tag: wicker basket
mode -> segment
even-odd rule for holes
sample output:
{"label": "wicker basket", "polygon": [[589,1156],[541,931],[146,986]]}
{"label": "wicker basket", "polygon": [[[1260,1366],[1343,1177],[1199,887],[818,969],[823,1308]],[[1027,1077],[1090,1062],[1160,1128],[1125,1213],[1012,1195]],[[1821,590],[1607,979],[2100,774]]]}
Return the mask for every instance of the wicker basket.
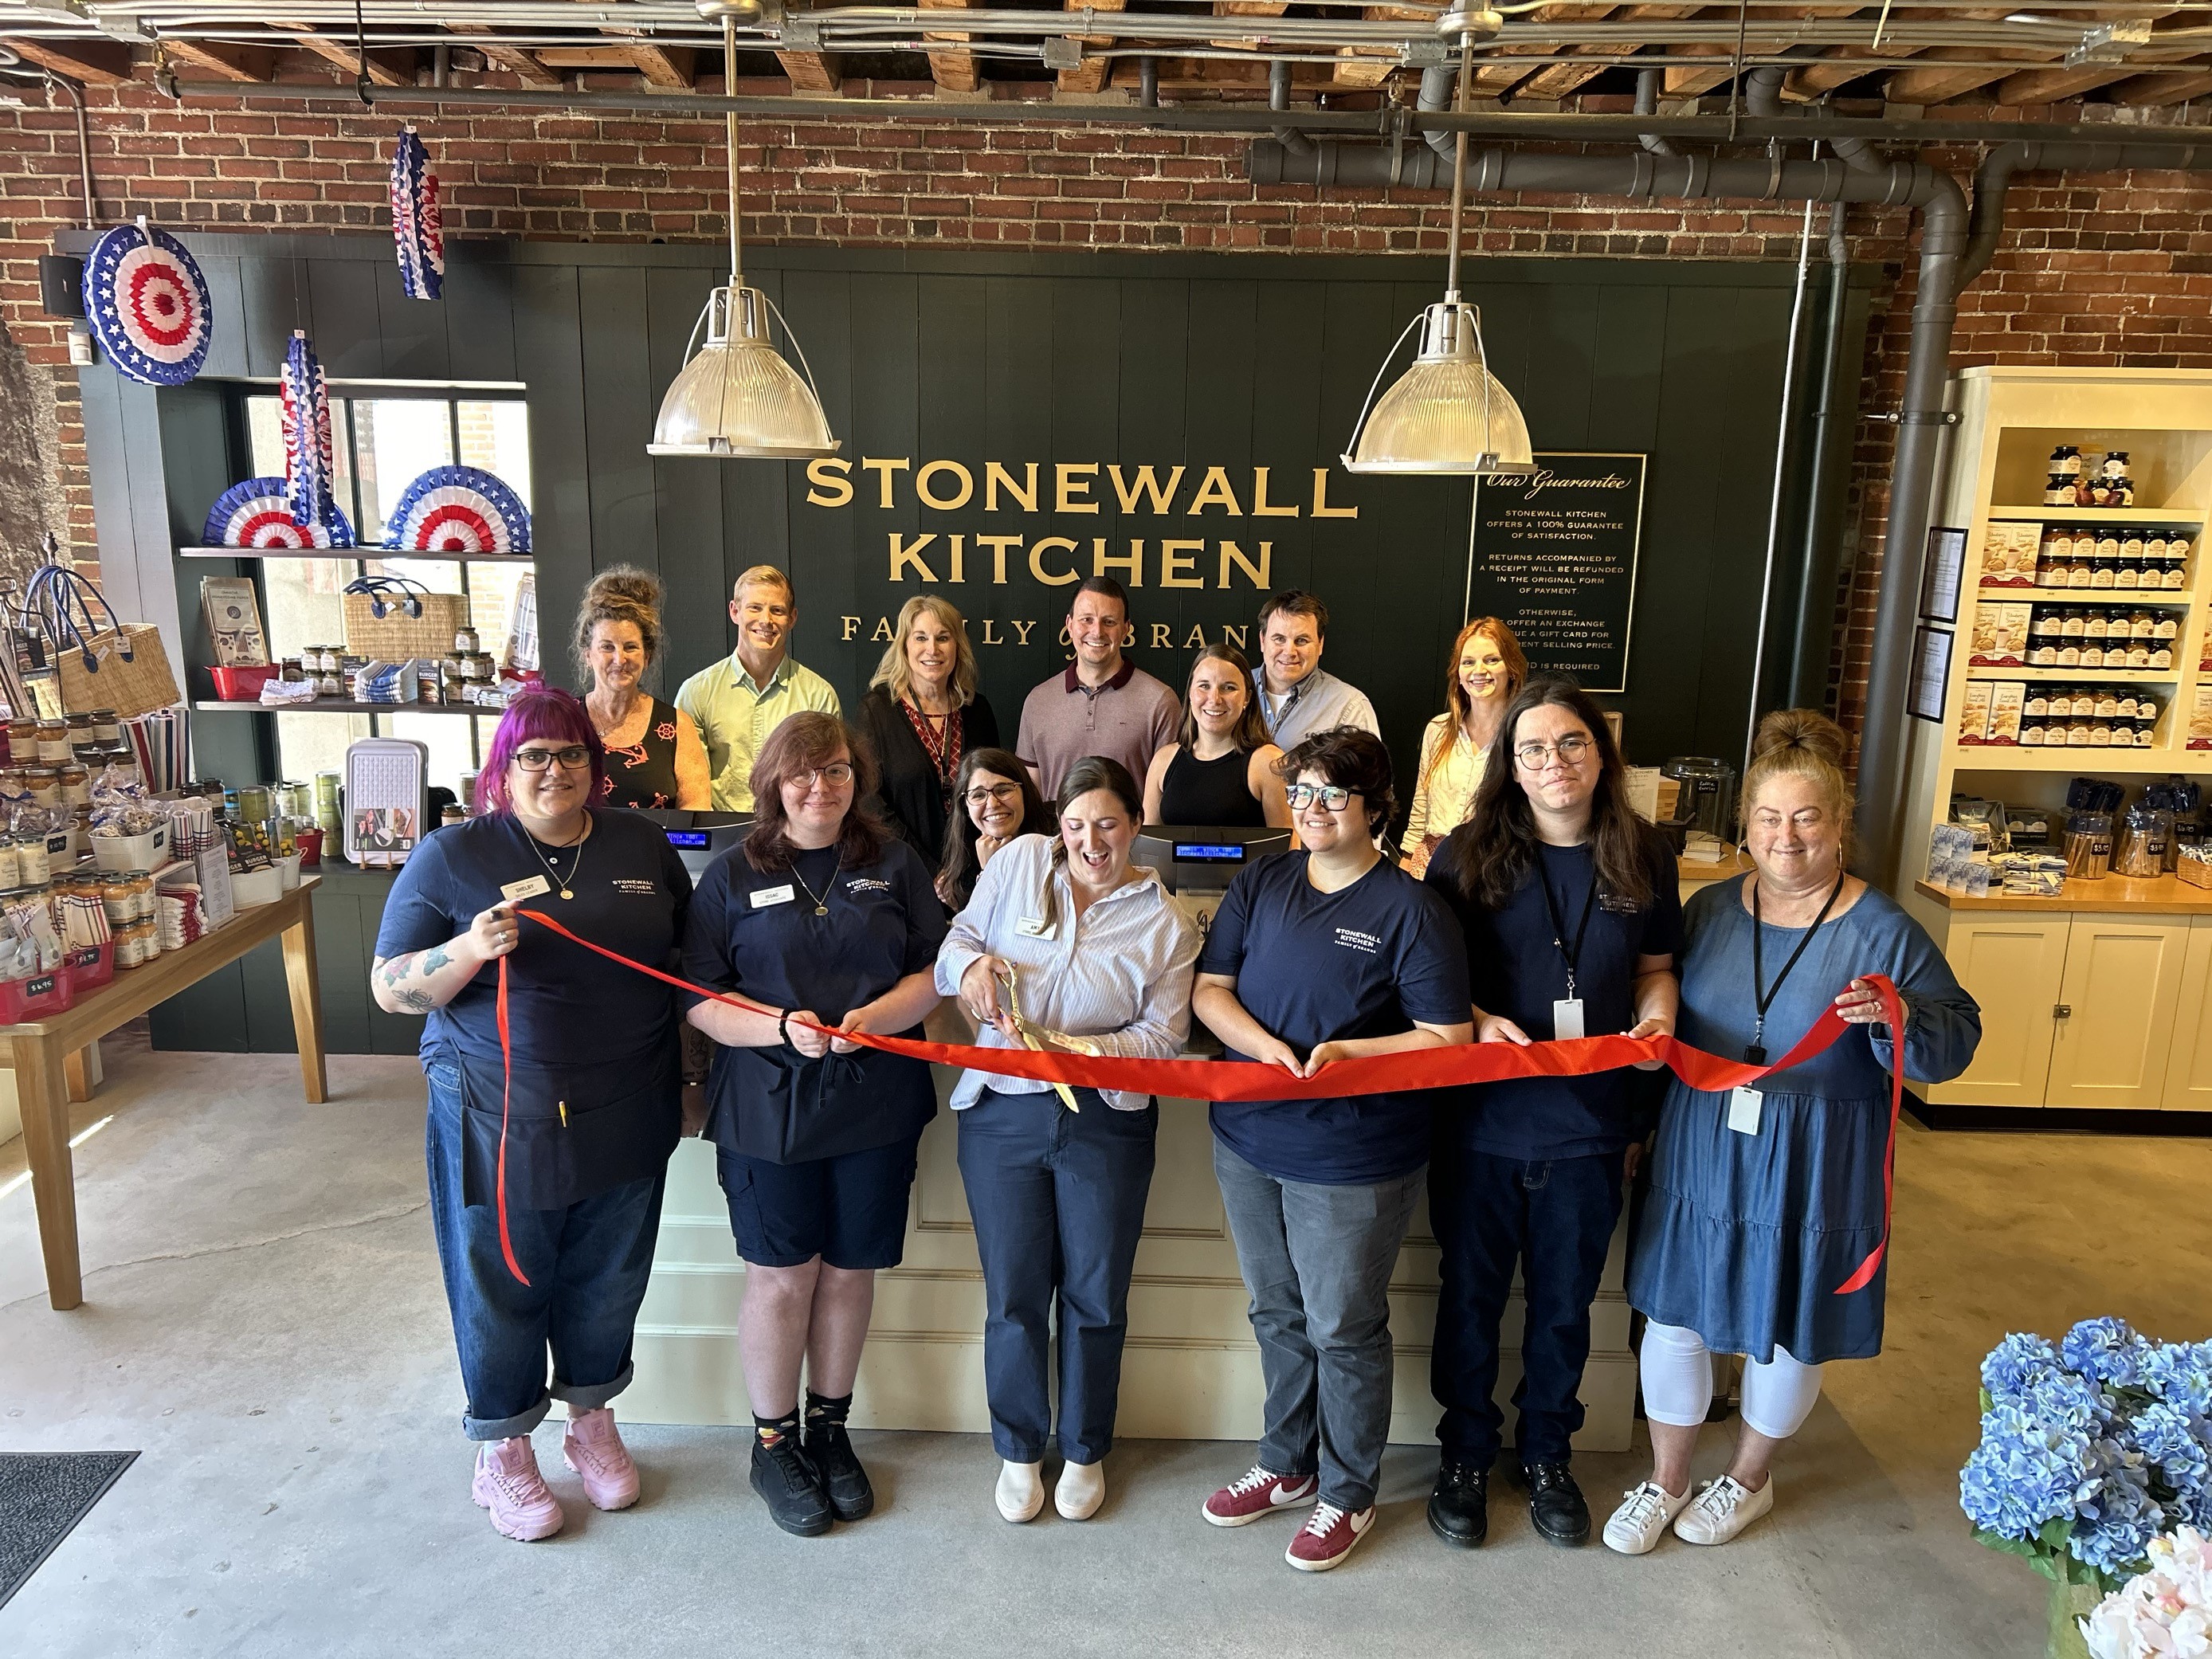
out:
{"label": "wicker basket", "polygon": [[[374,593],[347,591],[343,596],[345,648],[348,653],[385,661],[404,661],[413,657],[438,660],[453,653],[456,634],[472,623],[469,596],[419,592]],[[420,616],[408,614],[419,606]]]}
{"label": "wicker basket", "polygon": [[[87,668],[84,653],[71,644],[55,652],[64,709],[77,712],[112,709],[124,719],[168,708],[182,700],[158,629],[148,624],[126,623],[118,630],[93,635],[87,642],[95,665]],[[126,639],[131,655],[127,660],[122,653]]]}

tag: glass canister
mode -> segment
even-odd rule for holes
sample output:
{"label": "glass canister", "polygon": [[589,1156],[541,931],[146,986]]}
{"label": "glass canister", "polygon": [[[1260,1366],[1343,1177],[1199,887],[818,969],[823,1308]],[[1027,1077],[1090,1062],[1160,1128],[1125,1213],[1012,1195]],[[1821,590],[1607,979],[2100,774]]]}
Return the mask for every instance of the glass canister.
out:
{"label": "glass canister", "polygon": [[2097,811],[2076,811],[2068,816],[2064,853],[2069,878],[2101,879],[2110,872],[2113,845],[2113,820],[2111,813]]}
{"label": "glass canister", "polygon": [[1676,757],[1662,763],[1662,775],[1677,781],[1680,787],[1675,816],[1677,821],[1687,817],[1689,830],[1710,835],[1727,845],[1735,809],[1736,776],[1735,769],[1717,757]]}
{"label": "glass canister", "polygon": [[16,842],[11,838],[0,837],[0,889],[12,888],[21,884],[21,856]]}
{"label": "glass canister", "polygon": [[41,765],[55,765],[70,757],[70,746],[68,724],[63,720],[43,720],[37,727],[37,759]]}
{"label": "glass canister", "polygon": [[58,769],[62,801],[64,807],[88,807],[90,804],[90,773],[83,762],[73,760]]}
{"label": "glass canister", "polygon": [[60,772],[57,767],[40,765],[29,769],[24,775],[26,787],[34,804],[50,810],[58,810],[61,804],[61,787]]}
{"label": "glass canister", "polygon": [[18,837],[15,842],[18,856],[18,872],[21,884],[28,886],[42,885],[51,880],[52,870],[46,837],[42,835],[26,835]]}
{"label": "glass canister", "polygon": [[120,723],[116,710],[93,710],[91,715],[94,737],[97,741],[112,744],[124,741]]}

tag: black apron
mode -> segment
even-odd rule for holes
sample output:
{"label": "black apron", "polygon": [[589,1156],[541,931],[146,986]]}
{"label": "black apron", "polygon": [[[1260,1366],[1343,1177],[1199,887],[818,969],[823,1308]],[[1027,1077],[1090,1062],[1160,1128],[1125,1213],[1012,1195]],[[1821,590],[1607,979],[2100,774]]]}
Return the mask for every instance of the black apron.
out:
{"label": "black apron", "polygon": [[[681,1066],[674,1042],[653,1056],[606,1064],[586,1071],[571,1066],[556,1070],[516,1061],[506,1127],[507,1200],[509,1209],[558,1210],[665,1170],[681,1133]],[[496,1200],[502,1116],[503,1074],[501,1063],[447,1049],[461,1081],[463,1198],[467,1206],[492,1205]]]}

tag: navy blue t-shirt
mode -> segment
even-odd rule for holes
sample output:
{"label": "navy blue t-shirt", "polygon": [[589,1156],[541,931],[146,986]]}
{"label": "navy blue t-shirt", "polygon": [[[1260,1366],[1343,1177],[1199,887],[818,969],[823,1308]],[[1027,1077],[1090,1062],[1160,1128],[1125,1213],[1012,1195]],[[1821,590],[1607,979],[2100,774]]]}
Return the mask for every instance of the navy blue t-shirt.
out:
{"label": "navy blue t-shirt", "polygon": [[[1471,1018],[1466,951],[1459,927],[1444,901],[1385,858],[1348,888],[1323,894],[1307,879],[1308,854],[1298,850],[1267,858],[1234,878],[1208,931],[1198,972],[1235,978],[1237,1000],[1259,1024],[1304,1056],[1322,1042],[1402,1034],[1419,1024],[1463,1024]],[[1432,1094],[1427,1091],[1401,1093],[1261,1103],[1214,1103],[1210,1109],[1213,1132],[1239,1158],[1279,1179],[1329,1185],[1370,1183],[1404,1176],[1429,1158]]]}
{"label": "navy blue t-shirt", "polygon": [[[1537,1042],[1554,1037],[1553,1002],[1568,996],[1567,963],[1555,938],[1571,945],[1581,928],[1575,977],[1588,1036],[1625,1032],[1635,1024],[1633,981],[1638,957],[1676,955],[1683,939],[1674,858],[1662,839],[1652,833],[1644,847],[1652,899],[1639,908],[1602,889],[1591,847],[1539,844],[1539,864],[1505,905],[1495,912],[1462,894],[1452,876],[1457,862],[1449,841],[1431,862],[1426,882],[1450,904],[1465,932],[1473,1002],[1485,1012],[1508,1018]],[[1630,1068],[1579,1077],[1520,1079],[1438,1092],[1438,1132],[1464,1148],[1509,1158],[1545,1159],[1613,1153],[1641,1137],[1655,1096],[1647,1083],[1658,1075]],[[1565,934],[1558,933],[1541,884],[1547,882]]]}
{"label": "navy blue t-shirt", "polygon": [[[704,873],[692,909],[684,958],[686,979],[779,1010],[810,1010],[829,1024],[890,990],[902,978],[931,968],[950,925],[927,866],[907,842],[890,837],[873,863],[847,867],[835,848],[798,852],[789,870],[755,870],[741,846],[722,854]],[[720,1147],[781,1164],[802,1162],[886,1146],[920,1131],[937,1109],[935,1091],[927,1063],[865,1048],[810,1060],[787,1045],[717,1048],[708,1087],[712,1108],[707,1133]],[[896,1035],[922,1037],[920,1027]]]}
{"label": "navy blue t-shirt", "polygon": [[[689,875],[658,823],[623,809],[592,808],[592,830],[579,848],[543,847],[510,814],[489,814],[439,829],[425,839],[403,866],[385,906],[374,954],[386,959],[441,945],[468,929],[478,914],[503,902],[502,886],[536,877],[548,879],[550,890],[522,901],[522,908],[540,909],[592,943],[665,971],[680,943],[692,889]],[[659,1055],[676,1042],[676,995],[667,985],[604,958],[526,920],[509,957],[510,1027],[516,1060],[555,1068],[593,1068],[609,1061]],[[471,1058],[499,1064],[501,1050],[495,1016],[498,967],[488,963],[449,1003],[430,1012],[420,1048],[426,1058],[448,1043]]]}

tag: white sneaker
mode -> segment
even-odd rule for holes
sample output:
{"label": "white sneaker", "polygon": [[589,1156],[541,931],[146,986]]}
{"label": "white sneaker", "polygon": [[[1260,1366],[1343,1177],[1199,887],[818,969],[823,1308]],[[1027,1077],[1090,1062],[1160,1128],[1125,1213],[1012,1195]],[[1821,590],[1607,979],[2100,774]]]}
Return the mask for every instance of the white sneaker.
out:
{"label": "white sneaker", "polygon": [[1652,1550],[1668,1528],[1691,1500],[1691,1492],[1687,1486],[1680,1496],[1672,1495],[1656,1480],[1647,1480],[1628,1492],[1603,1528],[1602,1540],[1607,1547],[1625,1555],[1639,1556]]}
{"label": "white sneaker", "polygon": [[1034,1519],[1042,1508],[1045,1493],[1041,1476],[1042,1462],[1023,1463],[1004,1460],[995,1488],[995,1499],[1000,1514],[1009,1522],[1024,1523]]}
{"label": "white sneaker", "polygon": [[1749,1491],[1727,1475],[1703,1487],[1674,1522],[1675,1536],[1692,1545],[1720,1545],[1731,1540],[1753,1522],[1767,1514],[1772,1506],[1775,1481],[1771,1472],[1765,1484],[1756,1492]]}
{"label": "white sneaker", "polygon": [[1088,1520],[1098,1510],[1105,1496],[1106,1486],[1102,1461],[1088,1464],[1065,1462],[1054,1492],[1054,1503],[1057,1512],[1064,1519],[1078,1522]]}

